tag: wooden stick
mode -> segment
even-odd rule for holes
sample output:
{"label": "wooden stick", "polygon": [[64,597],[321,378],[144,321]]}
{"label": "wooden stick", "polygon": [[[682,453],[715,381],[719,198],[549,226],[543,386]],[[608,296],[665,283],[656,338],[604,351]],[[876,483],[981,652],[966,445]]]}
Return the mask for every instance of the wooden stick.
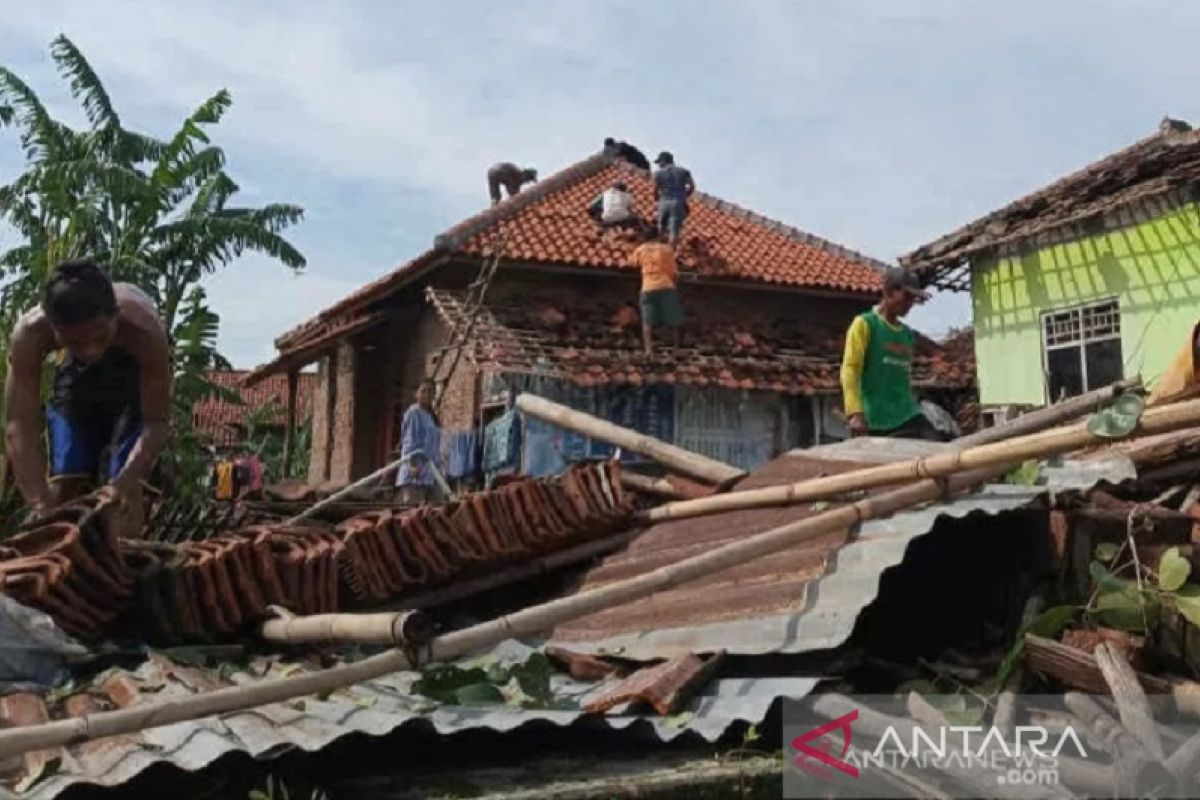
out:
{"label": "wooden stick", "polygon": [[[1049,639],[1027,633],[1024,657],[1027,665],[1031,670],[1056,678],[1066,684],[1089,694],[1102,695],[1111,691],[1106,681],[1094,655]],[[1143,688],[1151,694],[1176,694],[1177,690],[1171,681],[1144,673],[1136,673]],[[1180,680],[1177,684],[1186,684],[1190,682]],[[1177,700],[1177,708],[1184,709]]]}
{"label": "wooden stick", "polygon": [[[993,467],[999,464],[1019,464],[1025,461],[1076,450],[1105,440],[1094,435],[1082,424],[957,451],[947,450],[910,461],[887,464],[781,486],[775,486],[665,504],[639,516],[650,523],[673,519],[680,519],[727,511],[811,502],[917,479],[942,477],[969,469]],[[1175,430],[1200,423],[1200,399],[1146,410],[1136,431],[1137,435],[1148,435]]]}
{"label": "wooden stick", "polygon": [[[993,470],[979,470],[957,476],[946,482],[927,480],[845,505],[742,539],[634,577],[555,600],[439,637],[428,648],[429,660],[447,661],[509,639],[533,635],[572,619],[637,600],[681,584],[794,546],[836,530],[846,530],[865,520],[891,514],[986,481],[996,474]],[[44,725],[0,731],[0,759],[30,750],[121,734],[217,714],[223,714],[303,696],[328,692],[413,667],[406,654],[395,649],[357,662],[314,673],[222,689],[200,695],[52,722]]]}
{"label": "wooden stick", "polygon": [[515,405],[522,413],[555,425],[651,458],[673,470],[718,485],[727,485],[745,476],[745,471],[638,432],[528,393],[517,396]]}
{"label": "wooden stick", "polygon": [[1197,733],[1180,745],[1165,762],[1168,770],[1187,786],[1196,783],[1197,773],[1200,769],[1200,733]]}
{"label": "wooden stick", "polygon": [[285,429],[283,448],[283,475],[279,477],[284,481],[290,476],[296,433],[296,411],[298,387],[298,370],[292,369],[287,372],[287,391]]}
{"label": "wooden stick", "polygon": [[347,486],[313,505],[306,510],[285,521],[284,525],[290,526],[295,525],[324,508],[334,503],[358,489],[362,488],[384,477],[388,472],[393,471],[399,467],[405,459],[401,458],[396,460]]}
{"label": "wooden stick", "polygon": [[684,499],[685,495],[678,490],[668,481],[664,479],[633,473],[623,469],[620,474],[620,482],[624,487],[648,494],[654,494],[671,499]]}
{"label": "wooden stick", "polygon": [[1124,728],[1088,696],[1077,692],[1068,692],[1064,697],[1064,704],[1077,716],[1106,744],[1109,751],[1114,754],[1115,777],[1117,781],[1118,797],[1160,797],[1163,790],[1169,791],[1175,787],[1175,778],[1162,762],[1147,752],[1141,742]]}
{"label": "wooden stick", "polygon": [[1094,651],[1095,659],[1102,674],[1111,691],[1122,724],[1133,736],[1137,738],[1150,756],[1161,762],[1165,757],[1163,745],[1144,691],[1135,672],[1121,651],[1106,643],[1101,643]]}

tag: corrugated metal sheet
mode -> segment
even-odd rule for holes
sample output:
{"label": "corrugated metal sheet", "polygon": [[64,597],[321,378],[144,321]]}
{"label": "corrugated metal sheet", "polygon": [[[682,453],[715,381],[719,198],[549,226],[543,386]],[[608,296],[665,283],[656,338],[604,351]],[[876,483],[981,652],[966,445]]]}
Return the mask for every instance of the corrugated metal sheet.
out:
{"label": "corrugated metal sheet", "polygon": [[[353,732],[379,737],[407,725],[431,725],[440,735],[485,728],[501,733],[534,723],[568,727],[584,715],[578,710],[525,710],[509,706],[439,707],[410,691],[418,673],[402,672],[334,693],[324,700],[306,698],[302,702],[274,704],[247,711],[152,729],[133,735],[121,736],[78,745],[64,753],[61,769],[20,797],[49,800],[73,784],[86,783],[112,787],[124,784],[152,765],[165,762],[185,770],[198,770],[226,755],[239,752],[265,758],[294,747],[314,752]],[[639,726],[666,742],[690,732],[713,742],[736,722],[760,722],[772,704],[780,696],[803,697],[818,683],[814,678],[770,677],[713,680],[685,708],[695,716],[666,719],[620,709],[609,715],[589,716],[616,730]],[[155,655],[135,672],[106,673],[87,690],[95,696],[131,699],[134,706],[237,684],[250,684],[312,667],[265,662],[230,675],[180,665]],[[556,696],[575,699],[580,706],[614,688],[617,678],[590,685],[556,674],[551,681]],[[533,649],[509,640],[489,654],[503,664],[524,661]]]}
{"label": "corrugated metal sheet", "polygon": [[[1085,489],[1103,480],[1117,482],[1134,477],[1133,465],[1119,456],[1102,461],[1074,462],[1047,468],[1039,486],[990,485],[947,502],[934,503],[890,518],[870,521],[851,537],[848,531],[827,534],[791,551],[770,556],[623,606],[594,614],[557,628],[553,643],[592,653],[609,652],[637,659],[669,657],[684,652],[726,651],[738,654],[795,653],[837,646],[848,638],[861,611],[875,599],[883,571],[902,562],[910,541],[931,531],[940,518],[961,518],[974,513],[993,515],[1023,507],[1050,489]],[[590,588],[639,574],[697,553],[808,516],[812,509],[776,508],[735,512],[655,525],[622,551],[611,556],[589,573],[583,587]],[[937,445],[895,440],[856,441],[789,453],[748,477],[738,488],[773,485],[862,466],[868,456],[875,461],[898,460],[928,453]],[[849,457],[858,461],[832,460]]]}

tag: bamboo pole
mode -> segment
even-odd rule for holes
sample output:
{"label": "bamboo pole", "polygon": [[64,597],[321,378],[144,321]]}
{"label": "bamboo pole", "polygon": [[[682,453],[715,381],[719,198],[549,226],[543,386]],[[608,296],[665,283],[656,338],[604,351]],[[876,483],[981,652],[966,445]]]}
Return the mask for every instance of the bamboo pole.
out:
{"label": "bamboo pole", "polygon": [[992,428],[985,428],[967,436],[958,438],[951,443],[955,449],[963,449],[1037,432],[1070,421],[1099,410],[1116,397],[1141,387],[1142,381],[1140,375],[1087,393],[1082,394],[1020,416]]}
{"label": "bamboo pole", "polygon": [[388,472],[393,471],[399,467],[405,459],[398,459],[345,487],[284,522],[285,527],[295,525],[308,518],[320,510],[338,501],[356,490],[364,487],[384,477]]}
{"label": "bamboo pole", "polygon": [[[641,575],[561,598],[439,637],[424,651],[432,661],[447,661],[508,639],[533,635],[570,620],[636,600],[690,581],[800,544],[834,530],[845,530],[863,521],[890,514],[984,482],[996,474],[996,470],[976,470],[945,481],[926,480],[836,508],[728,544]],[[323,671],[244,686],[237,686],[193,696],[56,721],[42,725],[0,730],[0,759],[32,750],[107,737],[336,690],[413,667],[407,655],[397,649]]]}
{"label": "bamboo pole", "polygon": [[665,479],[633,473],[623,469],[620,473],[619,479],[622,486],[644,493],[654,494],[675,500],[684,499],[686,496]]}
{"label": "bamboo pole", "polygon": [[303,616],[286,614],[262,624],[263,638],[281,644],[345,641],[403,647],[425,646],[433,638],[434,626],[432,620],[420,611],[409,610],[368,614],[322,614]]}
{"label": "bamboo pole", "polygon": [[[883,465],[795,483],[665,504],[640,514],[638,518],[648,523],[687,518],[735,510],[812,502],[850,493],[923,478],[939,478],[964,470],[990,467],[1003,463],[1016,463],[1071,451],[1106,441],[1088,431],[1085,422],[1075,425],[966,449],[941,451],[915,460]],[[1200,424],[1200,401],[1190,400],[1146,411],[1132,436],[1162,433]]]}
{"label": "bamboo pole", "polygon": [[691,476],[712,484],[727,485],[745,476],[745,471],[585,413],[525,392],[518,396],[515,405],[522,413],[555,425],[651,458],[672,470]]}

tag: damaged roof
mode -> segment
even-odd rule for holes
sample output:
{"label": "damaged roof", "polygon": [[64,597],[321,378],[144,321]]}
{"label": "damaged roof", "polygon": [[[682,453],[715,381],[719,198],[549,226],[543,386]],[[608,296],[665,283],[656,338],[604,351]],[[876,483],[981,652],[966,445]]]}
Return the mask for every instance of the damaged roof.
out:
{"label": "damaged roof", "polygon": [[[445,736],[469,730],[488,730],[501,733],[536,724],[560,727],[591,724],[617,729],[640,727],[666,743],[689,733],[712,743],[736,722],[758,723],[779,696],[805,697],[817,683],[815,678],[793,677],[728,678],[712,681],[687,702],[683,716],[668,719],[623,706],[607,714],[584,714],[583,707],[619,685],[619,677],[588,684],[555,672],[550,681],[554,697],[571,699],[575,708],[527,709],[503,704],[472,707],[441,705],[412,691],[420,672],[403,671],[337,691],[321,699],[310,697],[78,744],[69,748],[27,753],[16,781],[40,774],[42,778],[16,797],[48,800],[79,784],[120,787],[157,764],[195,772],[237,752],[266,759],[295,747],[314,753],[350,735],[384,736],[407,726],[426,726]],[[130,708],[235,686],[248,686],[320,669],[314,662],[285,662],[277,658],[261,657],[244,664],[201,669],[153,652],[136,670],[108,670],[64,698],[44,699],[28,692],[8,696],[0,705],[0,724],[29,724],[39,718],[83,715],[104,709]],[[482,657],[485,661],[509,664],[524,662],[534,650],[510,639]],[[57,760],[57,769],[42,767]]]}
{"label": "damaged roof", "polygon": [[[715,298],[690,295],[685,285],[680,290],[688,314],[680,331],[680,347],[643,353],[639,312],[629,302],[609,300],[568,284],[507,301],[489,300],[475,321],[467,353],[474,363],[501,371],[544,375],[567,380],[579,386],[670,385],[756,390],[798,395],[837,390],[845,329],[819,323],[807,316],[752,316],[732,310]],[[957,389],[975,386],[974,356],[948,352],[922,336],[914,363],[914,384],[919,388]],[[468,313],[464,293],[430,288],[425,294],[446,324],[465,330]]]}
{"label": "damaged roof", "polygon": [[[586,211],[589,202],[618,179],[625,182],[634,198],[634,211],[646,219],[654,219],[653,181],[650,174],[602,152],[561,170],[497,205],[458,224],[436,237],[434,247],[388,274],[364,286],[278,338],[275,343],[282,352],[297,350],[350,317],[439,266],[447,256],[490,257],[500,241],[506,239],[504,257],[509,262],[563,265],[634,273],[629,258],[633,243],[601,232]],[[706,277],[869,296],[881,290],[881,270],[889,265],[703,192],[694,193],[680,246],[680,265]]]}
{"label": "damaged roof", "polygon": [[[976,254],[1010,243],[1022,243],[1053,234],[1074,238],[1095,231],[1086,229],[1089,223],[1144,202],[1157,207],[1157,214],[1193,198],[1191,186],[1200,176],[1200,132],[1177,120],[1164,119],[1156,133],[980,218],[901,257],[901,263],[922,272],[926,280],[946,288],[967,289],[970,275],[965,261]],[[1113,221],[1119,226],[1135,224],[1142,220],[1129,213]]]}
{"label": "damaged roof", "polygon": [[[645,598],[559,625],[551,643],[589,653],[616,653],[635,659],[670,657],[683,652],[727,651],[732,654],[798,653],[835,647],[846,641],[863,610],[875,600],[884,571],[901,563],[912,541],[933,531],[937,522],[981,514],[989,516],[1022,508],[1052,489],[1087,489],[1102,481],[1117,482],[1134,477],[1133,464],[1123,456],[1113,456],[1092,462],[1070,462],[1043,470],[1044,486],[988,485],[961,496],[862,524],[857,531],[835,531],[785,552],[773,554]],[[580,589],[594,589],[818,513],[812,506],[743,510],[656,524],[587,573]],[[756,471],[738,485],[738,490],[777,485],[869,466],[874,462],[904,460],[933,452],[939,445],[916,441],[860,438],[841,444],[788,453]]]}

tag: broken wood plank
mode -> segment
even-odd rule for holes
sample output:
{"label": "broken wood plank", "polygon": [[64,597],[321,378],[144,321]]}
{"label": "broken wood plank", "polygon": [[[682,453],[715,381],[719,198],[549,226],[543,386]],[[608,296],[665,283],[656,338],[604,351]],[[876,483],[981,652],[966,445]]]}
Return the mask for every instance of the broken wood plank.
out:
{"label": "broken wood plank", "polygon": [[1122,724],[1142,745],[1150,756],[1161,762],[1165,757],[1163,746],[1145,693],[1134,670],[1119,648],[1102,642],[1094,651],[1095,659],[1104,679],[1110,688]]}
{"label": "broken wood plank", "polygon": [[1151,797],[1162,796],[1175,788],[1175,778],[1162,762],[1146,751],[1141,741],[1110,716],[1091,698],[1079,692],[1068,692],[1064,697],[1064,704],[1092,730],[1106,744],[1109,751],[1114,754],[1115,777],[1117,782],[1117,797]]}

